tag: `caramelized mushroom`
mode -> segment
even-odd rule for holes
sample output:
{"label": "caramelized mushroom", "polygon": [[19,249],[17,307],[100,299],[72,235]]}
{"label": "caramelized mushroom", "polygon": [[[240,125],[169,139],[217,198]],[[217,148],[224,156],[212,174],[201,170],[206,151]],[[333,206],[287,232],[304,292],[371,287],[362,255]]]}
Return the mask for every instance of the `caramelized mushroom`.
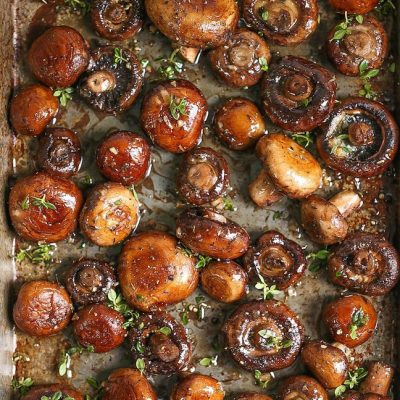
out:
{"label": "caramelized mushroom", "polygon": [[48,242],[57,242],[66,238],[73,232],[76,227],[78,214],[83,202],[82,195],[79,189],[72,181],[59,177],[50,175],[44,172],[40,172],[33,175],[19,179],[11,189],[9,197],[9,210],[11,221],[15,229],[20,236],[27,240]]}
{"label": "caramelized mushroom", "polygon": [[379,2],[379,0],[329,0],[331,6],[342,12],[347,12],[351,14],[365,14],[373,10],[373,9]]}
{"label": "caramelized mushroom", "polygon": [[198,147],[186,154],[182,162],[178,173],[177,186],[180,195],[188,202],[195,205],[200,205],[210,203],[226,193],[229,183],[230,173],[228,164],[224,158],[218,153],[212,149],[207,147]]}
{"label": "caramelized mushroom", "polygon": [[346,218],[361,206],[362,202],[358,194],[352,191],[346,190],[337,194],[328,201],[317,195],[312,195],[302,201],[300,209],[301,222],[305,230],[312,240],[317,243],[328,245],[340,242],[347,236],[348,230],[348,226]]}
{"label": "caramelized mushroom", "polygon": [[138,309],[146,312],[180,302],[189,296],[197,288],[198,278],[198,273],[195,267],[195,258],[190,256],[179,247],[176,238],[163,232],[154,231],[141,233],[126,242],[119,257],[118,274],[123,294],[129,304]]}
{"label": "caramelized mushroom", "polygon": [[145,364],[145,372],[152,374],[162,374],[171,375],[181,370],[186,367],[192,354],[191,345],[189,341],[184,327],[170,315],[164,312],[158,312],[156,313],[143,315],[131,330],[129,336],[130,348],[135,362],[139,359],[143,360]]}
{"label": "caramelized mushroom", "polygon": [[298,44],[304,41],[316,30],[318,23],[318,8],[316,0],[287,0],[279,1],[257,0],[243,0],[243,15],[246,23],[256,30],[259,31],[269,39],[282,46],[290,46]]}
{"label": "caramelized mushroom", "polygon": [[375,394],[381,396],[387,396],[395,373],[395,369],[390,365],[387,364],[380,361],[374,361],[369,363],[368,368],[368,374],[366,378],[360,383],[359,391],[364,394]]}
{"label": "caramelized mushroom", "polygon": [[67,399],[80,400],[84,400],[84,396],[80,392],[68,385],[55,383],[54,384],[42,385],[33,386],[33,387],[29,389],[29,392],[22,396],[20,400],[42,400],[43,398],[48,399],[53,399],[55,394],[60,393],[61,397],[56,398],[60,400]]}
{"label": "caramelized mushroom", "polygon": [[98,246],[112,246],[121,242],[129,236],[137,227],[139,220],[139,202],[132,192],[121,184],[112,182],[106,182],[95,186],[90,192],[81,211],[79,220],[82,233],[90,240]]}
{"label": "caramelized mushroom", "polygon": [[271,65],[269,73],[264,76],[261,89],[262,104],[266,113],[273,123],[283,129],[295,132],[302,132],[311,130],[317,127],[328,118],[334,106],[336,93],[336,82],[335,75],[325,68],[315,63],[300,57],[285,56],[277,63]]}
{"label": "caramelized mushroom", "polygon": [[322,319],[331,337],[336,341],[350,348],[358,346],[367,341],[373,334],[375,330],[377,322],[377,314],[373,305],[367,298],[357,295],[348,295],[339,298],[329,303],[324,309]]}
{"label": "caramelized mushroom", "polygon": [[124,340],[126,332],[123,326],[125,321],[123,316],[118,312],[102,304],[90,304],[79,310],[73,317],[73,324],[74,334],[79,344],[85,347],[92,346],[95,353],[105,353],[119,346]]}
{"label": "caramelized mushroom", "polygon": [[366,233],[356,233],[334,248],[333,252],[328,261],[328,268],[330,280],[335,284],[369,296],[379,296],[384,295],[391,291],[396,285],[400,277],[400,259],[396,249],[383,237],[379,235]]}
{"label": "caramelized mushroom", "polygon": [[253,280],[260,275],[268,285],[275,285],[279,290],[284,290],[295,284],[301,278],[305,271],[307,263],[304,253],[300,245],[276,231],[268,231],[258,238],[256,246],[250,247],[244,257],[243,261],[246,269]]}
{"label": "caramelized mushroom", "polygon": [[312,340],[312,341],[305,343],[302,348],[301,355],[302,361],[311,372],[326,389],[333,389],[343,384],[347,376],[348,368],[348,362],[345,353],[337,347],[320,340]]}
{"label": "caramelized mushroom", "polygon": [[361,23],[352,17],[348,17],[346,35],[338,39],[335,39],[335,34],[338,28],[332,29],[328,35],[327,50],[329,58],[337,69],[345,75],[356,76],[360,74],[360,64],[367,62],[368,69],[379,69],[382,65],[387,54],[388,39],[383,25],[375,18],[371,16],[364,16]]}
{"label": "caramelized mushroom", "polygon": [[115,286],[117,281],[113,270],[109,264],[103,261],[95,259],[81,258],[72,264],[72,265],[67,271],[65,277],[66,287],[74,303],[79,306],[83,306],[93,303],[99,303],[104,302],[110,289]]}
{"label": "caramelized mushroom", "polygon": [[98,148],[97,153],[97,165],[102,174],[112,181],[118,182],[125,185],[130,185],[138,183],[142,180],[149,174],[151,166],[151,155],[150,148],[146,140],[140,136],[132,132],[126,131],[118,131],[113,133],[104,139]]}
{"label": "caramelized mushroom", "polygon": [[317,138],[317,149],[322,159],[329,167],[349,175],[360,177],[368,177],[378,175],[385,171],[392,162],[397,152],[399,143],[399,129],[393,117],[387,109],[380,103],[360,97],[350,97],[340,103],[331,114],[321,133]]}
{"label": "caramelized mushroom", "polygon": [[224,44],[209,52],[210,65],[219,78],[226,83],[235,87],[246,87],[255,85],[260,79],[264,71],[268,69],[268,64],[270,60],[271,56],[269,48],[266,42],[257,34],[247,29],[241,28],[236,31]]}
{"label": "caramelized mushroom", "polygon": [[243,255],[248,248],[250,239],[248,233],[241,227],[235,223],[227,219],[222,215],[208,209],[198,208],[190,208],[181,213],[176,220],[176,235],[184,244],[194,252],[215,258],[230,259],[234,259]]}
{"label": "caramelized mushroom", "polygon": [[276,202],[280,201],[284,196],[284,195],[273,183],[266,169],[262,168],[254,180],[248,185],[248,189],[249,195],[251,199],[259,208],[264,208],[271,205]]}
{"label": "caramelized mushroom", "polygon": [[141,28],[143,23],[142,18],[142,10],[140,0],[114,0],[110,1],[104,0],[94,0],[91,4],[90,16],[92,25],[95,31],[101,36],[112,41],[120,41],[128,39],[134,36]]}
{"label": "caramelized mushroom", "polygon": [[170,400],[223,400],[225,393],[220,383],[214,377],[199,374],[191,374],[187,376],[176,385],[171,395]]}
{"label": "caramelized mushroom", "polygon": [[69,177],[76,174],[79,170],[82,162],[81,149],[80,140],[74,131],[66,128],[49,128],[44,132],[46,133],[39,138],[39,143],[37,155],[37,161],[38,167],[46,172],[51,173],[65,177]]}
{"label": "caramelized mushroom", "polygon": [[258,370],[262,372],[269,372],[285,368],[293,364],[299,352],[304,339],[303,326],[294,312],[284,303],[274,300],[254,301],[240,306],[226,322],[223,328],[228,349],[234,360],[243,368],[250,371]]}
{"label": "caramelized mushroom", "polygon": [[207,111],[207,102],[203,95],[198,88],[188,81],[184,80],[173,80],[164,82],[159,84],[147,93],[143,101],[140,116],[142,127],[156,145],[167,151],[175,153],[181,153],[190,150],[200,142],[201,138],[203,123],[206,117]]}
{"label": "caramelized mushroom", "polygon": [[259,138],[266,133],[266,127],[262,116],[258,108],[254,103],[247,99],[239,97],[235,97],[230,99],[223,103],[214,116],[213,126],[216,133],[222,142],[228,147],[233,150],[244,150],[253,146]]}
{"label": "caramelized mushroom", "polygon": [[16,325],[21,331],[33,336],[48,336],[53,335],[59,332],[67,326],[72,316],[72,303],[66,290],[57,283],[46,281],[31,281],[23,284],[18,294],[18,296],[13,308],[13,318]]}
{"label": "caramelized mushroom", "polygon": [[33,42],[28,52],[28,63],[35,78],[48,86],[55,88],[63,88],[71,86],[76,82],[78,78],[85,70],[89,62],[89,53],[87,44],[79,32],[72,28],[67,26],[56,26],[48,29]]}
{"label": "caramelized mushroom", "polygon": [[319,384],[319,382],[312,378],[304,375],[297,375],[285,379],[281,384],[278,392],[278,396],[279,400],[328,400],[329,398],[328,394],[324,388]]}
{"label": "caramelized mushroom", "polygon": [[224,44],[236,27],[239,17],[239,10],[235,0],[214,0],[211,2],[204,2],[204,0],[194,0],[184,3],[180,0],[144,0],[146,12],[150,19],[159,30],[172,41],[187,47],[204,48],[216,47]]}
{"label": "caramelized mushroom", "polygon": [[55,97],[50,89],[40,84],[32,84],[21,89],[12,99],[10,103],[10,122],[15,132],[19,134],[34,136],[40,135],[46,127],[58,113],[59,105],[57,98]]}
{"label": "caramelized mushroom", "polygon": [[392,398],[389,396],[381,396],[377,394],[371,393],[361,393],[353,390],[349,390],[344,393],[341,397],[342,400],[389,400]]}
{"label": "caramelized mushroom", "polygon": [[100,47],[92,51],[90,62],[86,71],[80,79],[78,91],[79,95],[91,105],[94,109],[111,114],[118,114],[130,108],[138,96],[143,84],[143,73],[140,61],[132,51],[126,48],[115,48],[111,46]]}
{"label": "caramelized mushroom", "polygon": [[218,301],[225,303],[231,303],[240,300],[246,293],[248,279],[245,271],[240,265],[233,261],[213,261],[202,270],[200,276],[202,288],[209,296]]}
{"label": "caramelized mushroom", "polygon": [[152,387],[144,375],[140,371],[127,368],[119,368],[121,369],[114,370],[108,377],[104,384],[104,391],[102,397],[103,400],[125,400],[129,399],[142,400],[157,400],[157,396]]}
{"label": "caramelized mushroom", "polygon": [[232,396],[232,400],[272,400],[272,398],[264,394],[253,392],[245,392],[241,393],[237,393]]}

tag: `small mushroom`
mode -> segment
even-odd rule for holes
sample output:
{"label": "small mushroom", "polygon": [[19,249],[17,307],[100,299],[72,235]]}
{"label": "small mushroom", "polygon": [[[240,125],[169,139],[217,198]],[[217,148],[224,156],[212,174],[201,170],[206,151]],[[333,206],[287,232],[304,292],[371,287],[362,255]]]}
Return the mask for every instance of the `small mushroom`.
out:
{"label": "small mushroom", "polygon": [[260,137],[266,134],[266,127],[262,116],[257,106],[249,100],[241,97],[235,97],[229,99],[221,105],[215,114],[213,122],[214,131],[226,146],[233,150],[244,150],[253,146]]}
{"label": "small mushroom", "polygon": [[92,51],[90,62],[86,71],[82,76],[79,82],[78,93],[85,100],[96,110],[111,114],[118,114],[130,108],[139,94],[143,84],[143,73],[140,61],[132,51],[126,48],[115,48],[111,46],[100,47]]}
{"label": "small mushroom", "polygon": [[262,76],[263,72],[267,70],[271,56],[269,48],[266,42],[256,33],[244,28],[240,28],[222,45],[210,51],[209,56],[210,63],[213,70],[221,80],[230,85],[236,87],[246,87],[256,85]]}
{"label": "small mushroom", "polygon": [[382,396],[377,394],[371,393],[361,393],[357,391],[353,390],[347,390],[341,397],[342,400],[391,400],[391,396]]}
{"label": "small mushroom", "polygon": [[210,376],[209,376],[196,373],[188,375],[179,382],[176,385],[170,397],[170,400],[209,400],[224,400],[225,393],[220,382]]}
{"label": "small mushroom", "polygon": [[280,385],[278,392],[278,400],[328,400],[329,398],[327,391],[322,387],[318,381],[308,376],[302,375],[296,375],[285,379]]}
{"label": "small mushroom", "polygon": [[112,41],[120,41],[129,39],[135,35],[141,28],[143,23],[142,16],[142,8],[140,0],[114,0],[110,1],[106,0],[96,0],[91,3],[90,16],[91,22],[94,29],[100,36]]}
{"label": "small mushroom", "polygon": [[240,393],[235,393],[232,397],[231,396],[232,400],[272,400],[272,398],[271,397],[261,393],[251,392],[244,392]]}
{"label": "small mushroom", "polygon": [[279,45],[286,46],[291,46],[296,45],[304,41],[317,29],[318,23],[318,8],[316,0],[289,0],[277,1],[255,0],[243,0],[243,15],[245,22],[255,30],[260,31],[269,39]]}
{"label": "small mushroom", "polygon": [[279,201],[284,198],[284,194],[277,188],[271,180],[267,171],[264,167],[259,172],[255,179],[248,185],[248,189],[249,195],[252,201],[260,208],[264,208],[273,204]]}
{"label": "small mushroom", "polygon": [[388,396],[388,395],[392,382],[395,373],[395,369],[390,365],[380,361],[373,361],[368,364],[368,374],[364,380],[360,383],[359,391],[364,394],[375,394],[381,396]]}
{"label": "small mushroom", "polygon": [[30,388],[28,392],[21,397],[21,400],[34,400],[51,399],[55,398],[57,393],[61,393],[62,397],[58,397],[60,400],[65,399],[84,400],[84,395],[74,388],[68,385],[64,384],[54,383],[55,384],[40,385],[36,385]]}
{"label": "small mushroom", "polygon": [[313,195],[302,201],[300,209],[301,221],[303,227],[307,233],[314,242],[326,245],[330,245],[341,241],[347,236],[348,230],[348,226],[346,218],[361,206],[362,201],[358,194],[352,191],[346,190],[337,194],[328,201],[319,196]]}
{"label": "small mushroom", "polygon": [[9,111],[11,125],[16,133],[31,136],[37,136],[41,134],[47,126],[58,113],[59,105],[58,101],[51,90],[45,86],[38,84],[32,84],[21,89],[17,93],[11,100],[10,105],[10,113]]}
{"label": "small mushroom", "polygon": [[342,12],[347,12],[350,14],[365,14],[373,10],[374,6],[375,8],[379,2],[379,0],[329,0],[331,6],[338,10]]}

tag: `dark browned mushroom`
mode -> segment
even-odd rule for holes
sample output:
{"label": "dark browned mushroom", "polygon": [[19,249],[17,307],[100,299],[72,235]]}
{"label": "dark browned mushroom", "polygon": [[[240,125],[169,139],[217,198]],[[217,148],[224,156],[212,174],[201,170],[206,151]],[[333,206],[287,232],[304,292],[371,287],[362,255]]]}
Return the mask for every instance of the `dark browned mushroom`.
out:
{"label": "dark browned mushroom", "polygon": [[74,303],[79,306],[83,306],[93,303],[100,303],[105,301],[107,297],[107,294],[112,287],[116,286],[117,280],[114,272],[111,266],[107,263],[103,261],[95,259],[81,258],[72,264],[72,265],[67,271],[65,277],[66,287]]}
{"label": "dark browned mushroom", "polygon": [[393,160],[397,152],[399,143],[399,129],[391,113],[380,103],[360,97],[350,97],[341,102],[332,112],[328,121],[323,127],[322,132],[317,138],[317,149],[322,159],[329,167],[349,175],[360,177],[368,177],[378,175],[386,170]]}
{"label": "dark browned mushroom", "polygon": [[243,368],[250,371],[258,370],[262,372],[269,372],[285,368],[292,365],[300,351],[304,336],[304,329],[296,314],[284,303],[274,300],[267,301],[254,301],[242,305],[232,314],[223,327],[227,347],[234,360]]}
{"label": "dark browned mushroom", "polygon": [[305,271],[307,263],[304,252],[300,245],[276,231],[268,231],[258,238],[256,246],[250,247],[243,259],[245,267],[252,279],[256,279],[260,275],[264,280],[268,285],[275,285],[279,290],[284,290],[295,284],[301,278]]}
{"label": "dark browned mushroom", "polygon": [[273,204],[279,201],[284,198],[284,194],[274,184],[269,176],[267,169],[262,168],[259,172],[255,179],[248,185],[248,189],[249,195],[252,201],[260,208],[264,208]]}
{"label": "dark browned mushroom", "polygon": [[244,392],[242,393],[237,393],[232,396],[232,400],[272,400],[272,398],[271,397],[261,393],[251,392]]}
{"label": "dark browned mushroom", "polygon": [[371,393],[361,393],[357,391],[353,390],[348,390],[341,396],[341,400],[389,400],[392,398],[389,396],[382,396],[377,394]]}
{"label": "dark browned mushroom", "polygon": [[347,236],[348,230],[348,225],[346,219],[350,215],[361,206],[362,201],[358,194],[352,191],[346,190],[337,194],[330,199],[326,200],[318,195],[312,195],[302,201],[300,211],[301,223],[307,233],[314,242],[322,244],[329,245],[340,242]]}
{"label": "dark browned mushroom", "polygon": [[128,39],[134,36],[141,28],[143,23],[142,18],[142,9],[140,0],[114,0],[110,1],[104,0],[94,0],[91,4],[90,16],[92,25],[96,32],[101,36],[112,41],[119,41]]}
{"label": "dark browned mushroom", "polygon": [[101,111],[112,114],[118,114],[130,108],[136,99],[143,85],[143,73],[140,61],[132,51],[126,48],[120,48],[109,46],[104,47],[100,47],[92,51],[90,62],[86,71],[82,76],[79,82],[78,93],[85,100],[95,109]]}
{"label": "dark browned mushroom", "polygon": [[308,376],[302,375],[297,375],[285,379],[280,385],[278,392],[278,400],[294,400],[292,399],[300,400],[298,399],[307,400],[328,400],[329,398],[327,391],[320,385],[318,381]]}
{"label": "dark browned mushroom", "polygon": [[278,62],[271,65],[269,72],[263,77],[261,92],[262,102],[265,112],[274,124],[286,130],[297,132],[309,131],[317,127],[328,118],[334,106],[336,95],[336,82],[335,75],[325,68],[315,63],[300,57],[285,56]]}
{"label": "dark browned mushroom", "polygon": [[34,386],[30,388],[29,392],[21,397],[21,400],[32,400],[53,399],[56,394],[60,393],[62,397],[56,397],[60,400],[67,399],[80,400],[84,400],[83,395],[78,391],[69,385],[56,383],[54,384],[40,385]]}
{"label": "dark browned mushroom", "polygon": [[358,76],[360,73],[360,67],[361,63],[366,64],[368,69],[379,69],[382,65],[387,54],[388,40],[387,35],[383,26],[377,19],[371,16],[364,16],[362,20],[351,17],[347,17],[346,23],[347,27],[346,34],[342,37],[336,37],[335,34],[341,27],[339,25],[332,29],[328,35],[327,48],[327,52],[330,59],[334,65],[341,73],[351,76]]}
{"label": "dark browned mushroom", "polygon": [[364,380],[360,383],[359,391],[364,394],[368,394],[372,393],[381,396],[387,396],[390,389],[395,372],[395,369],[390,365],[380,361],[373,361],[368,364],[368,374]]}
{"label": "dark browned mushroom", "polygon": [[172,400],[211,400],[224,400],[225,393],[220,382],[213,377],[199,374],[195,374],[190,374],[180,381],[175,387],[170,398]]}
{"label": "dark browned mushroom", "polygon": [[217,48],[210,51],[209,56],[210,63],[212,68],[219,78],[226,83],[235,87],[246,87],[255,85],[260,79],[264,71],[268,70],[268,66],[271,56],[269,48],[266,42],[257,34],[247,29],[241,28],[236,31],[224,44]]}
{"label": "dark browned mushroom", "polygon": [[28,63],[35,78],[47,85],[54,88],[65,88],[73,85],[85,70],[89,62],[89,53],[87,44],[79,32],[72,28],[67,26],[52,27],[47,30],[33,42],[28,52]]}
{"label": "dark browned mushroom", "polygon": [[379,2],[379,0],[329,0],[331,6],[342,12],[347,12],[351,14],[365,14],[371,11]]}
{"label": "dark browned mushroom", "polygon": [[195,205],[200,205],[210,203],[226,193],[229,185],[230,172],[228,164],[224,158],[213,149],[206,147],[198,147],[186,154],[182,162],[178,173],[177,188],[181,196],[188,202]]}
{"label": "dark browned mushroom", "polygon": [[203,125],[207,112],[207,101],[199,89],[187,80],[173,80],[164,82],[159,84],[148,92],[143,100],[140,117],[142,126],[144,130],[149,136],[154,143],[163,149],[175,153],[181,153],[190,150],[200,142]]}
{"label": "dark browned mushroom", "polygon": [[199,208],[190,208],[181,213],[176,220],[176,236],[189,248],[194,252],[216,258],[227,259],[234,259],[243,255],[248,248],[250,239],[248,233],[241,227],[235,223],[227,219],[222,215],[215,212],[209,209]]}
{"label": "dark browned mushroom", "polygon": [[145,366],[145,372],[152,374],[160,374],[171,375],[181,370],[186,367],[190,359],[192,353],[191,346],[184,327],[170,315],[164,312],[155,312],[157,313],[143,315],[129,333],[129,338],[130,348],[135,362],[139,359],[143,359]]}
{"label": "dark browned mushroom", "polygon": [[244,150],[253,146],[260,137],[267,133],[265,123],[261,114],[257,106],[249,100],[241,97],[234,97],[223,103],[216,112],[214,117],[213,124],[214,130],[223,143],[233,150]]}
{"label": "dark browned mushroom", "polygon": [[282,46],[290,46],[298,44],[305,40],[316,30],[318,23],[318,8],[316,0],[293,0],[277,1],[255,0],[243,0],[243,15],[246,23],[256,30],[259,31],[269,39]]}

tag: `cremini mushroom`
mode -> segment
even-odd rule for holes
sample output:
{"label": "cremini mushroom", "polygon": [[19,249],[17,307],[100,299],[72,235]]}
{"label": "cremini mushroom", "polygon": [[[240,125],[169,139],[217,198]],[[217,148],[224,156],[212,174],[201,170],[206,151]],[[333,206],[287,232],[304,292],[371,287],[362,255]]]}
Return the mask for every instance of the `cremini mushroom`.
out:
{"label": "cremini mushroom", "polygon": [[395,372],[395,369],[390,365],[380,361],[371,361],[368,365],[367,369],[369,374],[367,376],[360,385],[359,390],[362,394],[372,393],[381,396],[387,396],[390,389]]}
{"label": "cremini mushroom", "polygon": [[371,11],[379,2],[379,0],[329,0],[330,5],[341,12],[347,12],[350,14],[365,14]]}

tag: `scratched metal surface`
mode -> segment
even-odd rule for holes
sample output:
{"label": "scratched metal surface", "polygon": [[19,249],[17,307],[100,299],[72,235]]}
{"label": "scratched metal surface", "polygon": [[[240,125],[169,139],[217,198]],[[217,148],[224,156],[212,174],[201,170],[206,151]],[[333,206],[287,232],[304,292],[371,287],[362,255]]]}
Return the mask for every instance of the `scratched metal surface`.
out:
{"label": "scratched metal surface", "polygon": [[[297,241],[308,251],[315,249],[304,235],[298,223],[298,202],[284,201],[266,210],[257,209],[247,195],[247,186],[261,166],[253,151],[233,152],[220,145],[209,127],[216,106],[225,98],[239,94],[258,101],[257,88],[249,90],[232,89],[218,82],[213,76],[207,64],[207,59],[203,54],[198,65],[186,64],[182,76],[194,82],[204,93],[209,103],[209,116],[206,122],[202,144],[212,147],[223,153],[232,170],[231,195],[236,210],[224,214],[245,227],[254,239],[267,230],[276,229]],[[221,380],[227,393],[242,390],[263,391],[255,383],[252,375],[236,367],[224,351],[218,351],[212,346],[223,322],[235,306],[222,305],[206,297],[207,306],[204,320],[199,321],[193,316],[187,327],[195,348],[190,370],[212,375]],[[13,21],[14,53],[13,86],[17,86],[32,81],[26,65],[25,56],[31,39],[47,26],[65,24],[77,28],[92,45],[105,40],[95,37],[88,20],[68,9],[31,0],[15,3],[8,22]],[[175,182],[177,166],[181,158],[152,147],[153,167],[150,176],[136,188],[142,205],[142,215],[139,231],[156,228],[173,232],[175,216],[182,206],[176,194]],[[323,193],[327,196],[343,187],[358,189],[364,198],[364,208],[350,220],[352,230],[378,231],[393,236],[394,172],[390,171],[383,179],[361,180],[343,177],[325,169]],[[77,178],[78,184],[88,173],[96,183],[103,180],[93,165],[95,148],[106,134],[117,129],[128,129],[140,133],[139,112],[142,95],[130,111],[118,117],[106,116],[95,113],[76,98],[61,113],[56,124],[76,130],[81,138],[84,151],[84,162],[81,172]],[[70,330],[53,337],[38,339],[16,332],[17,344],[14,360],[16,377],[32,377],[37,384],[68,380],[57,375],[57,364],[60,351],[71,344]],[[283,300],[298,313],[305,327],[307,336],[314,338],[324,336],[319,321],[319,313],[326,300],[345,292],[328,283],[325,271],[316,273],[307,272],[300,283],[278,298]],[[121,248],[101,249],[88,243],[77,233],[69,241],[57,245],[53,263],[48,266],[38,266],[25,262],[16,264],[17,278],[11,300],[22,281],[41,278],[57,279],[62,282],[64,269],[75,259],[81,256],[96,256],[114,263]],[[397,310],[395,294],[373,301],[379,312],[379,324],[374,339],[350,354],[351,361],[356,365],[366,359],[381,359],[394,363],[396,334],[395,317]],[[115,351],[105,354],[84,354],[73,359],[70,382],[85,392],[90,392],[85,378],[94,377],[102,381],[115,367],[132,365],[128,350],[123,346]],[[340,19],[327,8],[324,1],[320,1],[321,21],[317,32],[305,43],[295,48],[272,47],[274,58],[286,54],[300,55],[317,61],[332,70],[322,46],[328,31]],[[171,51],[168,41],[151,28],[147,20],[144,29],[135,38],[122,44],[136,51],[140,58],[147,58],[156,69],[156,58],[168,56]],[[35,140],[19,137],[13,139],[13,178],[31,173],[35,168],[32,155],[35,150]],[[394,78],[387,68],[393,60],[393,50],[382,72],[374,82],[380,100],[394,110]],[[357,78],[348,78],[338,75],[338,99],[358,93],[362,82]],[[167,398],[176,377],[150,377],[160,398]],[[6,378],[1,381],[5,399],[12,360],[9,353],[1,359]],[[194,295],[183,303],[169,309],[178,319],[184,306],[195,302],[194,297],[202,293],[199,288]],[[198,362],[202,357],[219,355],[217,365],[208,368],[200,366]],[[277,378],[302,371],[298,361],[292,367],[274,374]],[[142,94],[148,89],[157,74],[146,74],[146,85]],[[260,293],[251,285],[247,300],[260,297]],[[11,281],[12,269],[8,277],[2,274],[2,286]],[[385,20],[385,27],[392,33],[393,20]],[[24,248],[28,244],[18,241],[15,246]],[[270,131],[279,131],[276,127],[268,125]],[[7,256],[11,256],[10,249],[6,249]]]}

